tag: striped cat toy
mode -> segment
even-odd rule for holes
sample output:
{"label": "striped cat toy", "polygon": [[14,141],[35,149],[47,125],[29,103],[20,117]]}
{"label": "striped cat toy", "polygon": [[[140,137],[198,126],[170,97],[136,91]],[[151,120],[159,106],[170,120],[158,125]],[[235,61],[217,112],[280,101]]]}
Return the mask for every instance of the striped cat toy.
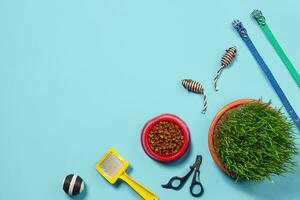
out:
{"label": "striped cat toy", "polygon": [[185,79],[183,80],[182,81],[182,85],[189,91],[194,93],[203,94],[204,98],[204,105],[202,113],[205,114],[207,110],[207,98],[203,87],[199,82],[189,79]]}
{"label": "striped cat toy", "polygon": [[217,72],[217,74],[214,79],[214,85],[215,91],[218,91],[219,90],[217,86],[217,82],[223,70],[230,65],[232,61],[236,54],[236,47],[231,47],[227,49],[225,54],[224,55],[221,60],[221,65]]}

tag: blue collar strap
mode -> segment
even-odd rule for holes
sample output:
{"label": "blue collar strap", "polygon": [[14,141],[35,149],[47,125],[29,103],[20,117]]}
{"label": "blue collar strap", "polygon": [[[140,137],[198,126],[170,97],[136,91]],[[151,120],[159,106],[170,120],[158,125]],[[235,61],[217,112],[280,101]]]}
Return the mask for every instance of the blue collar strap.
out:
{"label": "blue collar strap", "polygon": [[293,108],[276,80],[273,75],[269,68],[264,61],[255,47],[250,38],[247,32],[247,31],[241,22],[237,20],[234,20],[232,24],[239,34],[245,43],[255,59],[270,82],[273,88],[277,94],[291,118],[295,123],[299,131],[300,129],[300,120],[297,114]]}

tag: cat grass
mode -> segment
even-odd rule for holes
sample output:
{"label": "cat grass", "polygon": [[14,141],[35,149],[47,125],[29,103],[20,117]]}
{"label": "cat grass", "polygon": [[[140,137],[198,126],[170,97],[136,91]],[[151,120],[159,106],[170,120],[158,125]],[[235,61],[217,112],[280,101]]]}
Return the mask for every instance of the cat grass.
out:
{"label": "cat grass", "polygon": [[294,159],[296,155],[299,155],[299,151],[295,142],[295,135],[293,122],[284,115],[280,109],[275,109],[270,106],[270,103],[265,104],[260,101],[249,103],[234,108],[228,111],[224,114],[216,125],[214,137],[214,147],[217,154],[227,170],[232,174],[234,179],[239,180],[246,180],[261,181],[267,178],[271,180],[273,175],[282,175],[295,172],[296,163]]}

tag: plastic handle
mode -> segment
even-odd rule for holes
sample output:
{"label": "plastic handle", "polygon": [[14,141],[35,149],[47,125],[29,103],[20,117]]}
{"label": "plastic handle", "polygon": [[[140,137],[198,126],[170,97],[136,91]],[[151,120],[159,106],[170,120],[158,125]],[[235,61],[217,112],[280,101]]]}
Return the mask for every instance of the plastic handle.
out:
{"label": "plastic handle", "polygon": [[[197,180],[200,180],[200,171],[198,170],[196,170],[194,174],[192,182],[190,186],[190,194],[191,192],[192,196],[196,197],[200,197],[203,194],[204,190],[203,186],[200,181]],[[197,188],[198,186],[200,190],[197,192],[194,191],[194,188]]]}
{"label": "plastic handle", "polygon": [[[169,189],[180,190],[184,185],[188,179],[191,175],[194,170],[194,168],[192,167],[190,167],[190,171],[183,177],[179,177],[177,176],[172,177],[167,184],[161,186],[164,187],[162,188]],[[178,185],[174,184],[178,181],[179,181],[179,184]]]}
{"label": "plastic handle", "polygon": [[140,196],[146,200],[159,200],[158,196],[153,193],[144,187],[133,179],[126,173],[125,172],[119,177],[124,181],[136,191]]}

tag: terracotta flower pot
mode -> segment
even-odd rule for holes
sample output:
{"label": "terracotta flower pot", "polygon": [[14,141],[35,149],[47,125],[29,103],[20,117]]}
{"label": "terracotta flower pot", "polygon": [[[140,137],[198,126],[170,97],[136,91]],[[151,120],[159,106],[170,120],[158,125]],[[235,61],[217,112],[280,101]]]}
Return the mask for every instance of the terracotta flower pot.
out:
{"label": "terracotta flower pot", "polygon": [[215,128],[222,116],[229,110],[241,105],[253,102],[257,102],[259,100],[251,99],[239,99],[227,105],[220,110],[215,117],[212,122],[209,130],[208,141],[209,149],[213,159],[220,169],[228,175],[231,176],[235,176],[230,171],[226,169],[215,151],[214,146],[214,136]]}

